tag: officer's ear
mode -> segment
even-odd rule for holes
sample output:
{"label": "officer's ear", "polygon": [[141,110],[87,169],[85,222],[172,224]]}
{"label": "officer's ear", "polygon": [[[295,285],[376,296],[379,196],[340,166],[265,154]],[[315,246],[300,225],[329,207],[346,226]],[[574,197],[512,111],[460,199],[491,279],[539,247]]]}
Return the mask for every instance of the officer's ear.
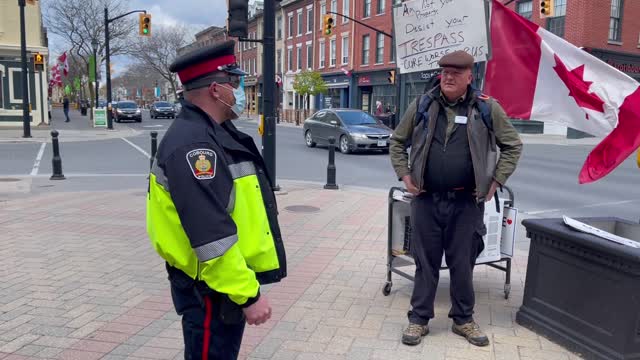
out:
{"label": "officer's ear", "polygon": [[212,82],[209,86],[208,91],[209,95],[215,99],[218,100],[220,97],[220,88],[218,83],[216,82]]}

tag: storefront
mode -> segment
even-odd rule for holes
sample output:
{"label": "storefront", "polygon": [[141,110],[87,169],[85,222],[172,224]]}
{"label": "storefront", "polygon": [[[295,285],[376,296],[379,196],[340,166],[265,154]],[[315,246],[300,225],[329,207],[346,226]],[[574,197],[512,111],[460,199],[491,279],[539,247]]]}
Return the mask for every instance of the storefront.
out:
{"label": "storefront", "polygon": [[617,69],[623,72],[637,81],[640,81],[640,56],[627,53],[617,52],[602,49],[587,48],[583,49],[588,52]]}
{"label": "storefront", "polygon": [[374,72],[356,74],[357,91],[355,107],[372,114],[376,114],[376,105],[379,101],[382,106],[382,112],[387,113],[394,113],[396,107],[397,87],[393,84],[389,84],[389,74],[388,70]]}
{"label": "storefront", "polygon": [[315,101],[316,109],[335,108],[350,108],[350,93],[349,89],[352,78],[342,74],[335,75],[337,74],[323,75],[323,77],[328,89],[327,93],[315,97]]}

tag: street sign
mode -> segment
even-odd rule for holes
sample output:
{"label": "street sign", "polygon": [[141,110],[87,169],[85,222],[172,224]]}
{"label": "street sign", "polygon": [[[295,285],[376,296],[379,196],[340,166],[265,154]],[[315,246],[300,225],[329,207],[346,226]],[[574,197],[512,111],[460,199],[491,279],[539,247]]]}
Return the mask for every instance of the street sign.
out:
{"label": "street sign", "polygon": [[489,47],[487,21],[484,2],[476,0],[409,0],[394,8],[394,26],[396,49],[396,63],[401,74],[425,71],[439,68],[438,61],[446,54],[459,50],[465,51],[472,55],[476,62],[488,61],[489,55]]}
{"label": "street sign", "polygon": [[107,116],[106,109],[102,108],[94,108],[94,121],[93,126],[96,127],[106,127],[107,125]]}

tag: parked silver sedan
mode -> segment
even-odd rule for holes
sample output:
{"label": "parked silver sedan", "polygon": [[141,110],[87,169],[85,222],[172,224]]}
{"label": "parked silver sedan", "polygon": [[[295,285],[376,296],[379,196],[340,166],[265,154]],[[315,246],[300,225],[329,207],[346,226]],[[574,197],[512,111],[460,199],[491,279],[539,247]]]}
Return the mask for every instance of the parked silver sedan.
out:
{"label": "parked silver sedan", "polygon": [[328,145],[328,140],[332,135],[336,141],[336,145],[342,153],[349,153],[354,151],[381,150],[388,153],[389,147],[389,139],[393,131],[369,114],[361,110],[345,109],[325,109],[317,112],[304,121],[303,130],[305,142],[308,147],[315,147],[317,144],[322,145]]}

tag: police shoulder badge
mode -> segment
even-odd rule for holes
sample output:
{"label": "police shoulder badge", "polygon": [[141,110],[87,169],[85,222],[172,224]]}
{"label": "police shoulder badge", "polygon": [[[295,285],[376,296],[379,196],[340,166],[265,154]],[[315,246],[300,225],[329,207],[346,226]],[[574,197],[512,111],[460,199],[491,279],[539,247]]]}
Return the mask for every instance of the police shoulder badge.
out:
{"label": "police shoulder badge", "polygon": [[211,179],[215,177],[216,169],[217,155],[213,150],[207,149],[195,149],[190,151],[186,154],[186,158],[189,165],[195,178],[201,180]]}

